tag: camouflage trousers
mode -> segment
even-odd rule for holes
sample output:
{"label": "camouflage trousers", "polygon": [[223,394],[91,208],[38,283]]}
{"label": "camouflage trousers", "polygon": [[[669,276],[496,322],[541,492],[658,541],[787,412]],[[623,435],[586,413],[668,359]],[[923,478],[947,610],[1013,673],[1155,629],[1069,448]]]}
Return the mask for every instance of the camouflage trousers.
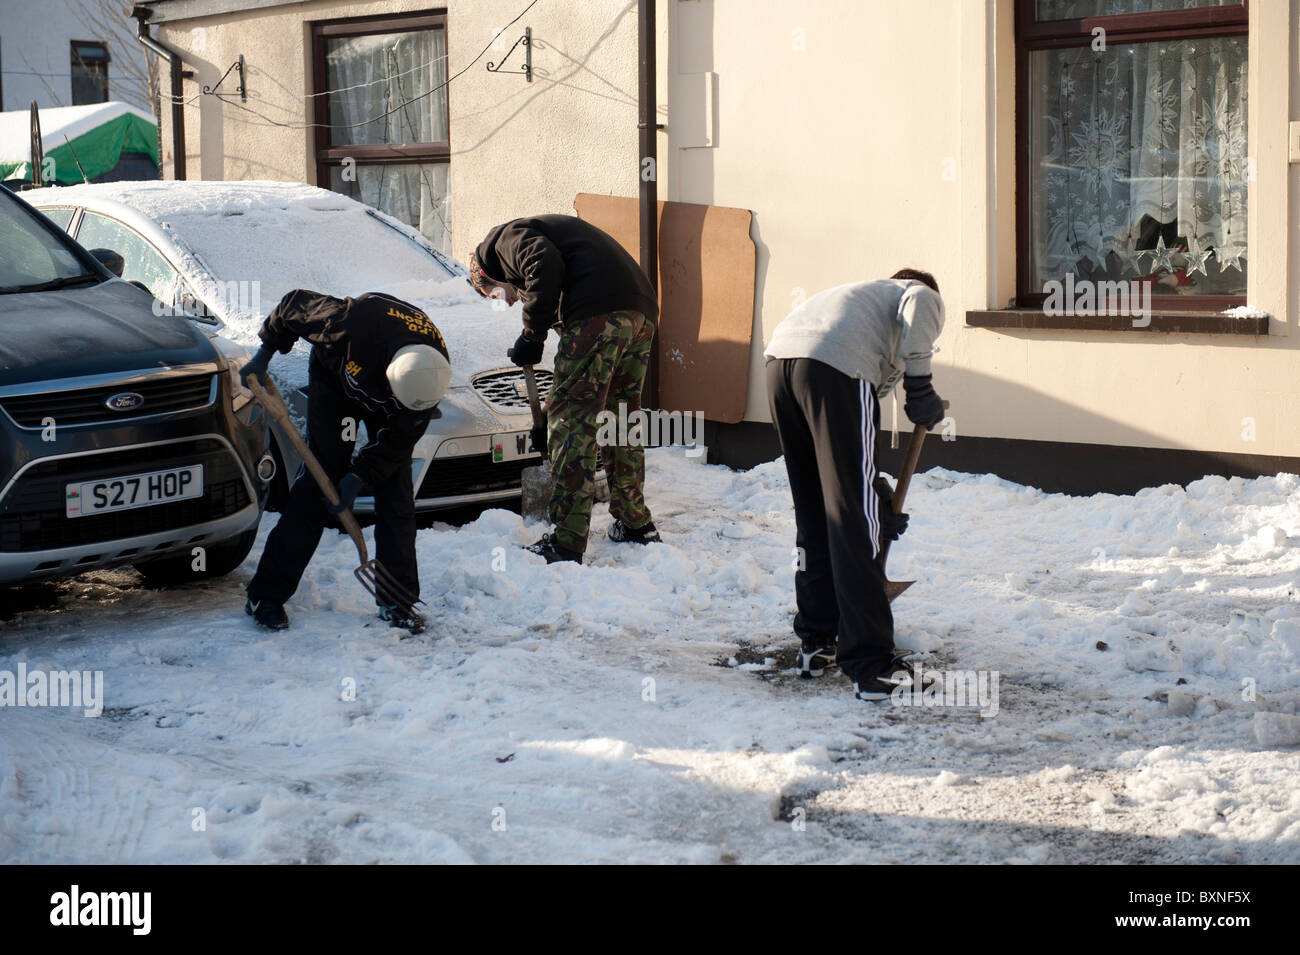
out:
{"label": "camouflage trousers", "polygon": [[[641,408],[641,395],[656,326],[637,311],[617,311],[588,318],[561,330],[558,354],[554,362],[554,381],[548,406],[548,448],[556,485],[548,508],[558,545],[580,553],[585,551],[595,493],[594,477],[598,462],[598,417],[602,411],[629,416]],[[643,527],[652,518],[643,498],[644,452],[642,445],[616,443],[601,449],[609,482],[611,515],[633,528]]]}

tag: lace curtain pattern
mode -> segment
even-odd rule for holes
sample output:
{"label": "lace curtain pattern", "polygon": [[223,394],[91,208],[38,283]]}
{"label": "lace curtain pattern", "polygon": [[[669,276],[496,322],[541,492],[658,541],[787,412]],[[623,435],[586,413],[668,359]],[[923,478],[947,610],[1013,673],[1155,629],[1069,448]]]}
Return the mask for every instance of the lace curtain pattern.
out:
{"label": "lace curtain pattern", "polygon": [[[1033,231],[1031,252],[1036,281],[1100,271],[1111,277],[1157,274],[1177,280],[1155,290],[1233,295],[1243,291],[1248,181],[1246,37],[1221,37],[1120,45],[1098,53],[1087,47],[1033,52],[1030,65],[1032,136],[1031,144]],[[1166,247],[1180,253],[1170,260],[1162,256]]]}

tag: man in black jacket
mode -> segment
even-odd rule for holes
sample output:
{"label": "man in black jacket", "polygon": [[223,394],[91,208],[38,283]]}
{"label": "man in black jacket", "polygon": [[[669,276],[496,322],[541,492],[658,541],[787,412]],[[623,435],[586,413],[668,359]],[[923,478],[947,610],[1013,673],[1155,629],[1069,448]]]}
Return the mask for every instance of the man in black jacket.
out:
{"label": "man in black jacket", "polygon": [[[301,468],[279,521],[269,536],[256,573],[248,586],[246,610],[263,627],[279,631],[290,625],[283,605],[295,591],[331,515],[351,506],[364,484],[374,489],[376,559],[410,595],[419,593],[415,545],[416,528],[410,453],[427,428],[451,375],[448,353],[441,333],[422,311],[396,298],[374,293],[344,300],[304,289],[288,293],[267,318],[259,334],[264,345],[239,374],[264,379],[272,355],[288,352],[300,337],[313,343],[309,368],[308,445],[339,490],[340,506],[330,507],[312,477]],[[377,595],[382,619],[416,634],[423,630],[423,617],[385,591],[381,582]],[[370,441],[353,460],[357,422],[364,422]]]}
{"label": "man in black jacket", "polygon": [[[523,330],[506,356],[520,367],[541,361],[548,329],[558,325],[560,338],[554,369],[554,382],[547,406],[548,431],[546,444],[556,480],[548,514],[556,529],[529,547],[550,561],[581,561],[587,545],[597,463],[597,417],[603,409],[629,416],[638,411],[658,314],[655,292],[637,263],[612,237],[587,222],[569,215],[543,215],[510,221],[491,230],[470,259],[471,282],[483,296],[523,302]],[[607,448],[611,513],[615,519],[608,536],[616,542],[649,543],[660,539],[644,500],[644,449],[637,444]]]}

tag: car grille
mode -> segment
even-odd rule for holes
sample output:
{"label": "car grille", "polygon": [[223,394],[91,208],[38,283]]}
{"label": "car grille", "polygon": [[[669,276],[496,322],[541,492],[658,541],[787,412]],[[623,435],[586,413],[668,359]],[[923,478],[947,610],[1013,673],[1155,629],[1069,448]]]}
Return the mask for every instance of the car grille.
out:
{"label": "car grille", "polygon": [[520,489],[522,469],[537,465],[542,460],[538,457],[494,463],[491,453],[447,458],[435,458],[430,462],[417,494],[419,500],[507,490]]}
{"label": "car grille", "polygon": [[[191,441],[47,461],[30,466],[0,504],[0,551],[13,552],[73,547],[186,528],[234,514],[251,503],[239,463],[227,446],[214,439],[196,439]],[[205,496],[116,512],[67,518],[65,492],[66,484],[141,472],[167,469],[196,464],[204,465]]]}
{"label": "car grille", "polygon": [[[489,403],[505,410],[528,412],[530,408],[524,376],[522,369],[511,370],[482,375],[474,379],[472,383],[476,391]],[[540,402],[545,403],[552,387],[553,376],[551,372],[543,369],[535,369],[539,398]]]}
{"label": "car grille", "polygon": [[[47,418],[52,419],[56,426],[67,426],[97,422],[128,420],[138,417],[208,406],[214,398],[212,384],[214,375],[207,374],[178,377],[169,376],[132,383],[0,398],[0,405],[21,427],[42,428]],[[109,397],[126,392],[138,394],[143,400],[139,407],[125,411],[110,410],[105,403]]]}

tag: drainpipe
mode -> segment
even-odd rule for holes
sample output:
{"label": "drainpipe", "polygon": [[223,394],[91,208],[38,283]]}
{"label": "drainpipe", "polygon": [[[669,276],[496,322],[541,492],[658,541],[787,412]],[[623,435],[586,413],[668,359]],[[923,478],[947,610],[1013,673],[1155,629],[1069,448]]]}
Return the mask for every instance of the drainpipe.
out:
{"label": "drainpipe", "polygon": [[135,6],[130,13],[137,21],[137,38],[142,46],[169,62],[170,70],[170,94],[174,180],[185,180],[186,176],[185,131],[182,79],[186,74],[179,54],[165,46],[151,36],[146,21],[152,13],[146,8]]}
{"label": "drainpipe", "polygon": [[[657,295],[659,282],[658,241],[657,134],[656,43],[656,0],[638,0],[638,43],[639,49],[638,98],[640,263]],[[643,398],[650,407],[659,407],[657,346],[652,349]],[[646,158],[652,161],[649,167],[653,175],[648,174]]]}

